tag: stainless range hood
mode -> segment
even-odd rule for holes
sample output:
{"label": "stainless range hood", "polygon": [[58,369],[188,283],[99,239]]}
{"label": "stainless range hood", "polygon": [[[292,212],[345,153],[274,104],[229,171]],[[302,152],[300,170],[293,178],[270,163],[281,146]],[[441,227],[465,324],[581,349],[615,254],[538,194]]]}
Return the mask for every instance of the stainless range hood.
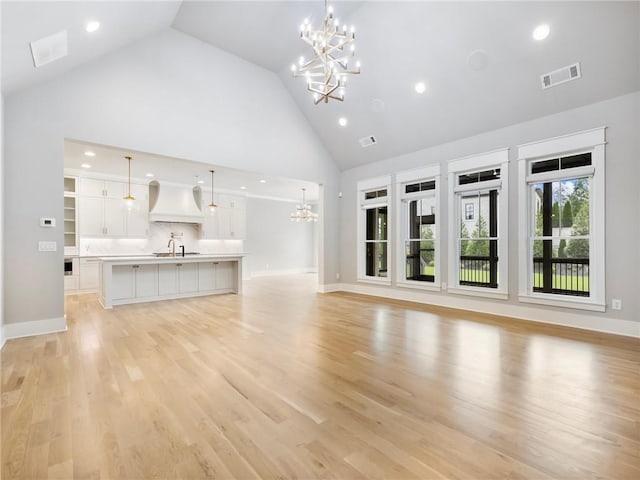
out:
{"label": "stainless range hood", "polygon": [[193,188],[170,185],[162,185],[156,181],[152,181],[149,185],[149,203],[150,207],[149,220],[154,222],[188,223],[203,224],[203,213],[200,208],[201,202],[201,191],[200,187],[193,187]]}

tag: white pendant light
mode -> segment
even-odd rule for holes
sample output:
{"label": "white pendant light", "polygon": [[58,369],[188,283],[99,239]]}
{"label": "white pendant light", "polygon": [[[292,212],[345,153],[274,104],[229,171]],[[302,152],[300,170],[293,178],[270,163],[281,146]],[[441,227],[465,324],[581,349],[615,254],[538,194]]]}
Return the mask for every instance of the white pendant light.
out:
{"label": "white pendant light", "polygon": [[135,198],[131,194],[131,164],[132,156],[126,156],[124,157],[128,162],[128,194],[122,199],[124,199],[127,210],[132,210],[134,206]]}
{"label": "white pendant light", "polygon": [[211,216],[212,215],[214,214],[217,207],[217,206],[214,202],[214,170],[209,170],[211,174],[211,201],[209,205],[208,205],[210,212]]}

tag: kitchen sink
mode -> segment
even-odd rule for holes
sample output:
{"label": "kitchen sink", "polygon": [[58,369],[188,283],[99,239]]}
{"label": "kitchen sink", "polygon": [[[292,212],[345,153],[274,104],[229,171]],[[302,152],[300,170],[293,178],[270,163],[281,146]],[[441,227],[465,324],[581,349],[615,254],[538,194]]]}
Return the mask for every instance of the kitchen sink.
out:
{"label": "kitchen sink", "polygon": [[[169,252],[156,252],[158,253],[153,253],[154,256],[159,257],[172,257],[173,255]],[[199,255],[201,253],[197,252],[185,252],[185,256],[195,255]],[[175,256],[177,257],[181,257],[183,255],[179,252],[176,252]]]}

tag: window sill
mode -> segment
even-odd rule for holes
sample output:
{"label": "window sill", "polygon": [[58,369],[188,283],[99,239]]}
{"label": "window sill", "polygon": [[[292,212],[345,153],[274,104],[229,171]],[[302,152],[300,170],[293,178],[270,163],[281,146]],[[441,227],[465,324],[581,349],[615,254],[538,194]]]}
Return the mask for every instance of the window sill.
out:
{"label": "window sill", "polygon": [[537,294],[539,295],[519,295],[518,300],[525,303],[531,303],[559,307],[579,309],[602,312],[606,312],[606,305],[594,302],[591,300],[576,300],[564,298],[560,299],[555,298],[551,298],[547,295]]}
{"label": "window sill", "polygon": [[401,282],[396,282],[396,286],[400,288],[406,288],[419,290],[434,291],[440,292],[441,288],[439,284],[436,284],[428,282],[421,282],[403,281]]}
{"label": "window sill", "polygon": [[448,293],[481,297],[489,298],[494,299],[507,300],[509,297],[508,293],[499,291],[482,288],[483,287],[477,288],[454,287],[447,289]]}
{"label": "window sill", "polygon": [[383,285],[390,286],[391,282],[390,278],[380,278],[370,277],[366,277],[364,278],[359,278],[358,277],[357,282],[362,283],[366,283],[378,285]]}

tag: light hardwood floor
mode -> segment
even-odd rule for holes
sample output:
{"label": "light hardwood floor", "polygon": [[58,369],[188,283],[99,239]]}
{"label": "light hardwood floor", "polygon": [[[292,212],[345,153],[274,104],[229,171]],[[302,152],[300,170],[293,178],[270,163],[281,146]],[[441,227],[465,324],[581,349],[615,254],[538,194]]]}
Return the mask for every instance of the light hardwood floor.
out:
{"label": "light hardwood floor", "polygon": [[640,341],[471,313],[344,294],[315,294],[313,275],[251,279],[243,296],[227,295],[124,306],[107,311],[90,295],[67,297],[68,332],[8,341],[2,352],[2,478],[114,478],[223,478],[452,479],[519,478],[541,479],[640,478]]}

